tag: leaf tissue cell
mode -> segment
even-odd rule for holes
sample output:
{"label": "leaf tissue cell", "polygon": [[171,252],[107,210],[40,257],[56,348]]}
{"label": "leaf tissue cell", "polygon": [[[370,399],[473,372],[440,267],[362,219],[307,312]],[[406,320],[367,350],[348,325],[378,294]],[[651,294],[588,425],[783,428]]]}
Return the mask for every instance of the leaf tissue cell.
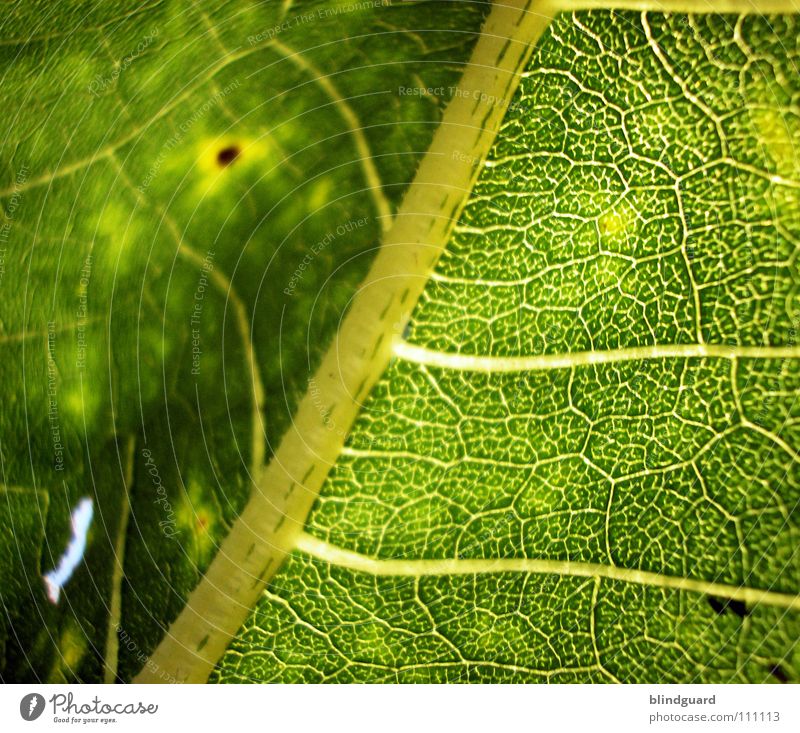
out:
{"label": "leaf tissue cell", "polygon": [[630,10],[550,2],[532,14],[525,3],[343,3],[333,0],[192,5],[94,2],[10,3],[1,24],[4,110],[0,148],[0,680],[5,682],[800,683],[800,293],[800,21],[792,5],[726,2],[723,15],[668,1]]}

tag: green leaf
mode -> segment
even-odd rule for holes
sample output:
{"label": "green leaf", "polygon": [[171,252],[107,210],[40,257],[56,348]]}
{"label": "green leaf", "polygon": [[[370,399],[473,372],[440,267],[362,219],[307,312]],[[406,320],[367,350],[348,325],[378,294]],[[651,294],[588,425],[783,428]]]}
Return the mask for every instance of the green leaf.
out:
{"label": "green leaf", "polygon": [[[0,585],[3,589],[3,601],[4,621],[21,634],[32,634],[30,619],[25,616],[25,605],[32,595],[39,595],[36,589],[41,583],[41,557],[44,529],[48,507],[48,493],[3,486],[0,490],[0,544],[3,562],[0,566]],[[4,633],[0,638],[0,654],[6,658],[8,637]]]}
{"label": "green leaf", "polygon": [[[796,16],[686,15],[683,0],[669,0],[670,15],[599,10],[560,14],[528,57],[554,12],[552,5],[414,2],[272,1],[210,8],[165,4],[11,4],[0,24],[1,103],[14,112],[0,121],[0,384],[0,678],[6,681],[201,681],[258,681],[800,682],[799,448],[798,248],[800,213],[798,30]],[[71,513],[88,498],[95,510],[82,557],[65,554],[83,536]],[[58,566],[74,570],[53,601],[43,577]],[[791,2],[764,0],[745,10],[791,10]],[[717,10],[738,10],[739,0],[723,0]]]}
{"label": "green leaf", "polygon": [[537,48],[470,199],[384,375],[373,390],[285,565],[272,581],[211,677],[215,681],[800,682],[799,431],[800,349],[797,345],[800,219],[798,28],[796,17],[706,16],[582,12],[558,16]]}
{"label": "green leaf", "polygon": [[[485,15],[483,3],[355,3],[326,0],[188,6],[175,3],[11,4],[0,28],[2,74],[0,184],[4,219],[0,244],[0,348],[2,485],[0,561],[0,677],[6,681],[127,680],[139,671],[203,574],[289,424],[296,405],[374,255],[376,246],[437,126],[446,99],[441,95],[402,95],[401,87],[447,88],[456,82]],[[91,497],[95,510],[85,556],[54,605],[45,596],[42,574],[56,566],[71,537],[70,513],[82,497]]]}

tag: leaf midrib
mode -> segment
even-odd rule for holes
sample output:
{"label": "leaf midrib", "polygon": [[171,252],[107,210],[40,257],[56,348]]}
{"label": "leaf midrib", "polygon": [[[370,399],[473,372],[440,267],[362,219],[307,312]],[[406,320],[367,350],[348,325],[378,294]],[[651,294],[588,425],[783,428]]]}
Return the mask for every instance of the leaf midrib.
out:
{"label": "leaf midrib", "polygon": [[300,403],[293,423],[258,482],[259,487],[248,503],[189,601],[135,682],[204,682],[303,528],[306,516],[336,459],[364,399],[391,359],[392,336],[402,331],[453,229],[499,128],[506,106],[492,100],[507,100],[514,93],[535,42],[550,22],[549,4],[530,10],[534,0],[514,0],[492,7],[461,81],[462,88],[486,93],[477,102],[470,93],[453,98],[364,283],[358,291],[336,337],[310,383],[312,387]]}

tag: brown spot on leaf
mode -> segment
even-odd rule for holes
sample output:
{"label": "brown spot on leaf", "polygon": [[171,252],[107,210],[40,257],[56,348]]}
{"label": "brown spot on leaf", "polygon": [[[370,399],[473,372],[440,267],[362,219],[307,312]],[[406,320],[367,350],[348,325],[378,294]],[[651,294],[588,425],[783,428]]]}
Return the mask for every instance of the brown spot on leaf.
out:
{"label": "brown spot on leaf", "polygon": [[718,615],[723,615],[727,610],[742,618],[749,615],[749,610],[744,602],[740,600],[727,598],[719,598],[712,596],[707,596],[706,599],[709,604]]}
{"label": "brown spot on leaf", "polygon": [[706,599],[708,603],[711,607],[718,615],[722,615],[725,610],[725,606],[724,602],[717,598],[713,596],[707,596]]}
{"label": "brown spot on leaf", "polygon": [[789,682],[788,676],[785,670],[781,664],[777,663],[769,668],[770,675],[774,677],[777,681],[784,684]]}
{"label": "brown spot on leaf", "polygon": [[239,147],[235,145],[230,145],[220,150],[217,154],[217,163],[222,168],[227,167],[236,161],[241,152]]}

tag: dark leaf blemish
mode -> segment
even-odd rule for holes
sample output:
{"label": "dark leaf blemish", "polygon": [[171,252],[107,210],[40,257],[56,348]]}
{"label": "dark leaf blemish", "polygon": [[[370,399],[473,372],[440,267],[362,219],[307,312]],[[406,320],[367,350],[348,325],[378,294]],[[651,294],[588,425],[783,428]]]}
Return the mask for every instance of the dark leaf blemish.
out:
{"label": "dark leaf blemish", "polygon": [[718,615],[722,615],[725,611],[726,606],[724,602],[717,598],[713,596],[707,596],[706,599],[711,607]]}
{"label": "dark leaf blemish", "polygon": [[232,164],[239,156],[241,151],[237,145],[231,145],[220,150],[217,155],[217,162],[220,167],[226,167]]}
{"label": "dark leaf blemish", "polygon": [[784,668],[779,662],[769,668],[770,675],[774,677],[777,681],[784,684],[789,682],[789,678]]}
{"label": "dark leaf blemish", "polygon": [[713,596],[706,596],[707,601],[713,610],[720,616],[727,611],[730,611],[741,618],[749,615],[749,610],[743,601],[735,599],[720,598]]}

